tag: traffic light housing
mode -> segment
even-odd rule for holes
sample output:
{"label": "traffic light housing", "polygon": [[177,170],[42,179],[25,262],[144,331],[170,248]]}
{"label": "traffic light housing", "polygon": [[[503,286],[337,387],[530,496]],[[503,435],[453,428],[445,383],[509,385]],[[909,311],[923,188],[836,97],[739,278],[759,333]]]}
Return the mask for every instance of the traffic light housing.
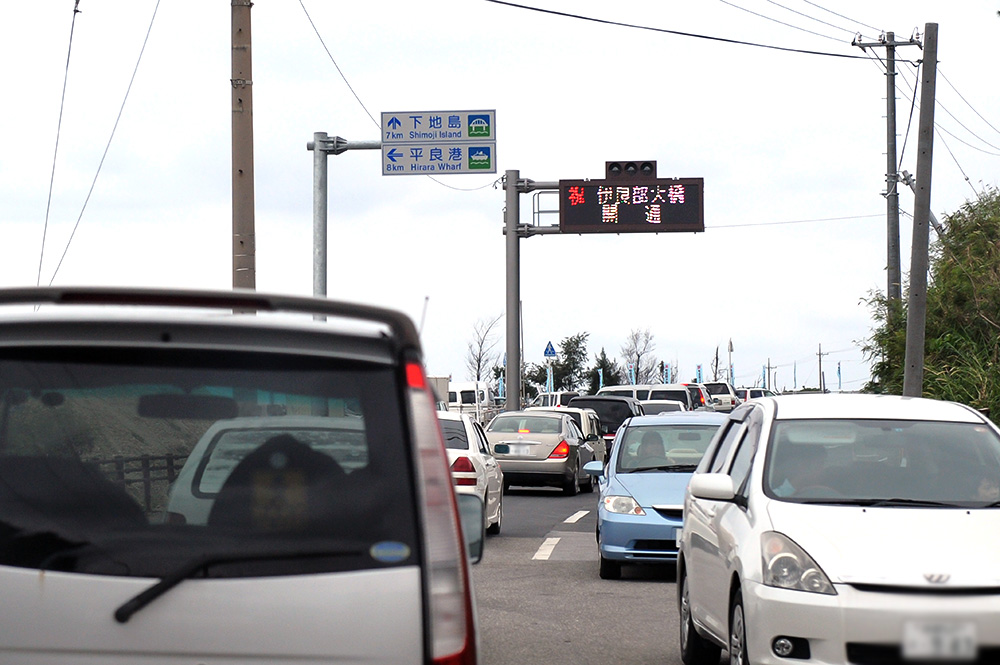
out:
{"label": "traffic light housing", "polygon": [[606,178],[610,180],[617,179],[649,178],[654,179],[657,177],[656,165],[656,160],[647,160],[645,161],[610,161],[606,162]]}

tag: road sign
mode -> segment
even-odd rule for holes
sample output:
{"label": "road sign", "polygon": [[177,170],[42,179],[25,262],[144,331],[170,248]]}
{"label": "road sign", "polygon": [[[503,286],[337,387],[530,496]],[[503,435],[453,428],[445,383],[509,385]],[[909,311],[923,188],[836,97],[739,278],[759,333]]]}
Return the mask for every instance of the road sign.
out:
{"label": "road sign", "polygon": [[476,173],[496,173],[496,141],[495,110],[471,111],[389,112],[382,113],[382,175],[414,175]]}
{"label": "road sign", "polygon": [[559,197],[560,229],[561,233],[690,232],[704,232],[704,180],[700,178],[681,178],[671,179],[649,178],[647,179],[561,180]]}
{"label": "road sign", "polygon": [[544,357],[549,358],[554,358],[558,355],[555,350],[551,341],[549,341],[544,351]]}

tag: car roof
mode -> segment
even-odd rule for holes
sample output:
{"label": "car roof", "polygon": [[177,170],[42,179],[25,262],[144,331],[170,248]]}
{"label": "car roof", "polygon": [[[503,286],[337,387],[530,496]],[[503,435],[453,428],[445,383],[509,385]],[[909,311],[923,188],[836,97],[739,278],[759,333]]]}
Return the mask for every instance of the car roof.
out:
{"label": "car roof", "polygon": [[516,411],[507,411],[497,414],[496,418],[505,417],[526,416],[539,417],[560,417],[564,414],[561,413],[562,409],[553,409],[551,410],[546,410],[530,411],[526,410]]}
{"label": "car roof", "polygon": [[459,421],[471,420],[469,414],[447,411],[437,411],[437,415],[440,420]]}
{"label": "car roof", "polygon": [[676,411],[650,415],[635,416],[625,422],[627,427],[634,427],[665,425],[720,425],[726,421],[728,414],[710,411]]}
{"label": "car roof", "polygon": [[754,404],[762,403],[773,412],[776,420],[835,418],[839,419],[886,419],[980,423],[986,422],[986,418],[970,407],[954,402],[923,398],[883,395],[844,393],[816,393],[799,395],[783,395],[772,397],[755,398]]}
{"label": "car roof", "polygon": [[537,406],[527,407],[525,411],[535,412],[544,411],[552,413],[591,413],[597,416],[597,413],[594,409],[587,407],[553,406]]}
{"label": "car roof", "polygon": [[570,402],[570,406],[574,403],[585,403],[585,401],[595,400],[602,401],[628,401],[638,403],[640,401],[633,397],[618,395],[613,395],[602,394],[598,395],[583,395],[573,398]]}

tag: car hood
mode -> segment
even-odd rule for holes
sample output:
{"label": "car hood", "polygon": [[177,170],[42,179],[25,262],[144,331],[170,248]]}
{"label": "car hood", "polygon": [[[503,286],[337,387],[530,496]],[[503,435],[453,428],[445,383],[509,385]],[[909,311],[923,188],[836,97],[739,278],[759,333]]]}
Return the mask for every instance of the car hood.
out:
{"label": "car hood", "polygon": [[783,533],[794,541],[810,555],[834,583],[867,584],[938,588],[1000,587],[1000,559],[995,555],[1000,548],[1000,509],[981,509],[833,506],[770,501],[767,510],[773,530]]}
{"label": "car hood", "polygon": [[617,473],[605,493],[612,495],[624,492],[630,495],[643,507],[662,506],[683,506],[685,490],[692,474],[687,472],[676,472],[646,471],[631,473]]}

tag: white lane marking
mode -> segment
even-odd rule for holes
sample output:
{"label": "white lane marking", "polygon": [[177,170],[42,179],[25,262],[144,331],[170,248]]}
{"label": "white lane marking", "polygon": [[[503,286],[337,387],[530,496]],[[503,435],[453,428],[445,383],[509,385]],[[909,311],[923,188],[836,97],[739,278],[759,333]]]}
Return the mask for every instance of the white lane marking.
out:
{"label": "white lane marking", "polygon": [[585,510],[583,511],[579,511],[567,518],[563,523],[575,523],[591,512]]}
{"label": "white lane marking", "polygon": [[533,560],[548,560],[560,538],[547,538],[533,556]]}

